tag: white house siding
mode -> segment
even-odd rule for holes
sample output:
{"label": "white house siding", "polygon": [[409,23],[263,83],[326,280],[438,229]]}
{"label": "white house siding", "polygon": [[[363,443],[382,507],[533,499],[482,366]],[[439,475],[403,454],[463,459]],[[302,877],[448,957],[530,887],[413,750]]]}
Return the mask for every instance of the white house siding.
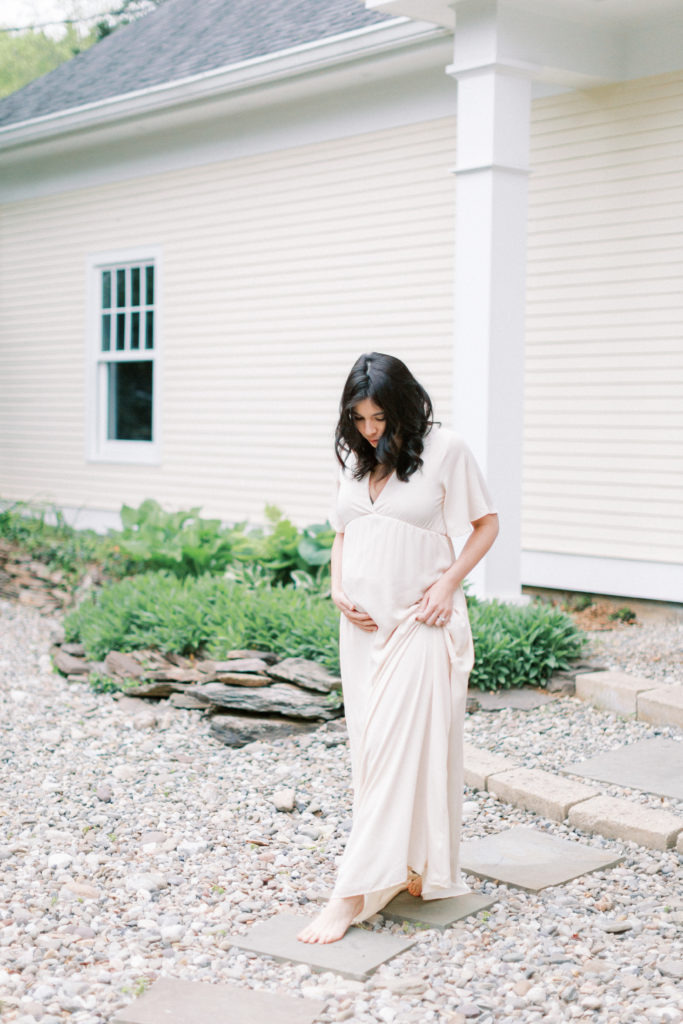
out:
{"label": "white house siding", "polygon": [[[2,209],[2,398],[0,402],[0,498],[42,499],[64,506],[114,511],[152,495],[171,508],[195,506],[229,520],[262,519],[265,502],[273,502],[302,524],[325,519],[333,470],[331,443],[340,390],[351,364],[363,350],[388,350],[404,358],[432,393],[438,414],[447,421],[450,405],[450,362],[452,319],[453,178],[454,120],[447,118],[10,204]],[[157,467],[87,462],[85,436],[85,265],[89,254],[149,245],[161,249],[162,461]]]}
{"label": "white house siding", "polygon": [[[683,562],[683,73],[543,99],[534,105],[530,207],[525,392],[523,548],[533,551],[637,561],[667,563],[669,584],[675,579],[674,565]],[[582,588],[600,589],[588,572]],[[637,581],[631,574],[631,590],[612,591],[638,594]],[[678,576],[678,601],[683,594],[683,571]],[[670,584],[666,596],[676,599]]]}

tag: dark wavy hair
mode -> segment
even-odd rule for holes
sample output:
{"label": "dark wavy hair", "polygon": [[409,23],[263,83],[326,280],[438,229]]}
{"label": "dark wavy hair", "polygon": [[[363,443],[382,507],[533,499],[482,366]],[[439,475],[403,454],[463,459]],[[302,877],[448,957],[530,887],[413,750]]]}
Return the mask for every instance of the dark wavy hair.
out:
{"label": "dark wavy hair", "polygon": [[[335,432],[335,454],[343,467],[350,452],[356,455],[355,478],[360,479],[378,464],[384,465],[387,473],[395,471],[398,478],[404,482],[421,467],[424,439],[433,426],[433,407],[428,394],[400,359],[383,353],[372,352],[361,355],[354,365],[345,383],[340,403],[339,419]],[[385,429],[376,448],[363,438],[354,422],[354,407],[365,398],[371,399],[383,410],[385,417]]]}

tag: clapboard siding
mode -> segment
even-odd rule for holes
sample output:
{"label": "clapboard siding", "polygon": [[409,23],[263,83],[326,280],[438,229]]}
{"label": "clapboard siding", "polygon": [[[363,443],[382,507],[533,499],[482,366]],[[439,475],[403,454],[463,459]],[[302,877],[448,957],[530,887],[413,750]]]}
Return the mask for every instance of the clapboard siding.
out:
{"label": "clapboard siding", "polygon": [[525,396],[523,547],[528,550],[683,563],[683,102],[683,76],[678,74],[545,99],[534,105],[529,221]]}
{"label": "clapboard siding", "polygon": [[[147,177],[9,205],[2,212],[3,379],[7,386],[0,410],[0,431],[6,443],[0,474],[0,495],[114,510],[152,495],[171,507],[195,505],[227,519],[261,519],[265,502],[274,502],[302,523],[326,516],[333,472],[331,441],[341,387],[353,360],[364,350],[388,350],[406,359],[433,396],[438,415],[448,421],[451,401],[452,255],[454,120],[445,119]],[[85,264],[90,253],[154,245],[162,251],[162,465],[156,466],[116,465],[85,461]]]}

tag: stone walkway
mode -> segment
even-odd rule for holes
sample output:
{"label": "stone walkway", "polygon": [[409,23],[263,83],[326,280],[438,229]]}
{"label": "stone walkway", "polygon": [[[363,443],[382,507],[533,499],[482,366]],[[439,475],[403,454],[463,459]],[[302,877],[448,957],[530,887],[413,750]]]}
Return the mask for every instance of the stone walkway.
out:
{"label": "stone walkway", "polygon": [[[46,656],[51,624],[29,610],[0,601],[0,991],[3,1023],[127,1024],[248,1022],[343,1021],[395,1024],[476,1020],[482,1024],[577,1020],[622,1024],[682,1022],[683,898],[680,855],[672,845],[649,849],[628,838],[612,838],[592,822],[572,822],[572,813],[596,799],[608,798],[680,818],[680,800],[562,772],[579,761],[647,740],[681,743],[680,729],[625,718],[567,696],[530,711],[479,712],[468,717],[468,773],[476,768],[472,756],[505,758],[483,767],[483,778],[468,777],[462,861],[479,904],[453,909],[454,925],[427,918],[428,904],[401,902],[330,950],[328,963],[308,964],[309,950],[288,952],[293,917],[311,916],[331,886],[350,823],[350,774],[345,733],[338,723],[327,723],[314,732],[232,750],[214,741],[204,716],[187,710],[156,711],[95,694],[52,673]],[[550,804],[532,811],[533,789],[521,770],[539,773]],[[348,968],[338,961],[358,939],[365,947],[355,954],[376,959]],[[284,786],[292,791],[291,811],[277,810],[273,798]],[[274,928],[285,929],[267,954],[254,951]]]}

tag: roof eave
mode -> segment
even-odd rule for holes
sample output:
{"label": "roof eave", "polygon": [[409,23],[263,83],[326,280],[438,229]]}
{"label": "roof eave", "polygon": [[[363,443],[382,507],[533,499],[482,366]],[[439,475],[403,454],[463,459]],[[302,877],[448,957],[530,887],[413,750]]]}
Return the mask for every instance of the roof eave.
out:
{"label": "roof eave", "polygon": [[313,74],[335,66],[441,38],[450,34],[445,28],[401,17],[392,20],[199,74],[16,123],[0,128],[0,150],[7,150],[93,127],[163,111],[185,104],[260,87],[274,82]]}

